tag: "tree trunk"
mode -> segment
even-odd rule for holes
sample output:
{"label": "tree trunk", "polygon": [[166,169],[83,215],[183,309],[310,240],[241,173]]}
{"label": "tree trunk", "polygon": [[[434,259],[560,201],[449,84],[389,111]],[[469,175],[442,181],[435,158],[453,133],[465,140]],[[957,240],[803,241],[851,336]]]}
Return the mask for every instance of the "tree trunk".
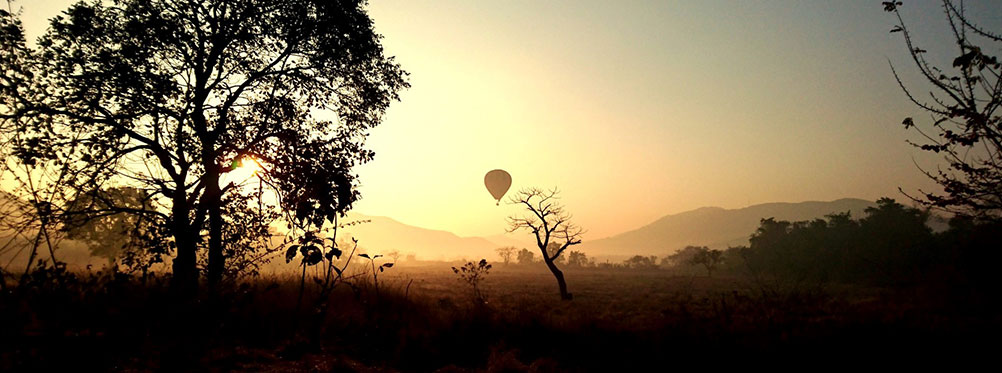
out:
{"label": "tree trunk", "polygon": [[[196,110],[193,114],[193,123],[201,143],[201,163],[204,169],[202,179],[205,189],[200,199],[201,206],[208,213],[209,223],[207,278],[210,291],[214,291],[217,284],[221,281],[224,267],[224,260],[222,242],[222,233],[223,221],[221,211],[221,199],[222,195],[219,183],[221,171],[218,161],[219,154],[216,148],[216,144],[219,134],[225,132],[225,120],[220,120],[215,123],[216,128],[210,129],[203,110]],[[195,102],[204,103],[208,94],[205,88],[211,69],[196,75]],[[198,221],[199,227],[202,222]]]}
{"label": "tree trunk", "polygon": [[566,283],[562,272],[544,253],[544,262],[555,277],[557,281],[560,293],[560,295],[562,300],[572,300],[573,295],[567,291]]}
{"label": "tree trunk", "polygon": [[172,286],[177,293],[184,296],[194,296],[197,292],[198,278],[196,254],[197,246],[197,231],[193,231],[189,219],[190,210],[187,204],[184,193],[178,193],[173,202],[173,235],[175,240],[177,255],[173,261],[173,269]]}
{"label": "tree trunk", "polygon": [[208,263],[207,274],[210,289],[214,289],[222,279],[223,275],[225,258],[223,254],[222,239],[222,233],[223,221],[221,213],[221,193],[219,185],[219,171],[214,161],[205,162],[206,173],[205,176],[206,189],[202,197],[202,202],[206,207],[209,217]]}

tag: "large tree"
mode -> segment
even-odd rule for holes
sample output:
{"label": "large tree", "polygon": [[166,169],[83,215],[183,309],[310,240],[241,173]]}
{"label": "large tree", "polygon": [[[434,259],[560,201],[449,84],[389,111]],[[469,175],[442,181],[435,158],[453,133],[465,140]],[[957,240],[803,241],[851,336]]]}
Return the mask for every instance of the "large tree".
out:
{"label": "large tree", "polygon": [[1002,44],[1002,34],[979,27],[964,10],[963,3],[943,0],[943,8],[950,27],[949,34],[955,45],[957,54],[949,68],[937,67],[926,59],[927,50],[918,45],[900,12],[902,1],[883,1],[884,10],[894,14],[898,23],[890,31],[902,35],[912,61],[929,91],[927,95],[906,87],[892,64],[892,71],[909,99],[930,116],[929,120],[904,118],[903,127],[915,129],[924,138],[924,142],[912,144],[922,149],[944,155],[948,165],[947,169],[934,172],[924,170],[926,175],[943,187],[943,193],[925,191],[916,199],[930,206],[985,220],[1002,221],[1002,118],[998,111],[1002,101],[1002,64],[992,53],[997,52]]}
{"label": "large tree", "polygon": [[[378,124],[388,106],[407,85],[405,72],[384,52],[364,7],[366,1],[292,0],[95,0],[78,2],[54,20],[35,48],[26,46],[19,22],[5,19],[2,38],[11,50],[4,55],[0,113],[4,130],[11,133],[13,154],[24,164],[48,162],[73,174],[72,190],[84,195],[116,184],[142,189],[152,199],[151,208],[139,209],[102,204],[101,209],[153,217],[169,228],[177,252],[172,266],[178,287],[193,290],[198,282],[197,250],[206,248],[208,283],[217,284],[224,272],[227,201],[247,202],[227,195],[255,194],[226,176],[245,160],[260,164],[257,187],[275,191],[278,205],[294,223],[318,226],[347,210],[358,197],[353,166],[371,159],[374,153],[363,147],[367,130]],[[104,213],[65,205],[67,215]]]}

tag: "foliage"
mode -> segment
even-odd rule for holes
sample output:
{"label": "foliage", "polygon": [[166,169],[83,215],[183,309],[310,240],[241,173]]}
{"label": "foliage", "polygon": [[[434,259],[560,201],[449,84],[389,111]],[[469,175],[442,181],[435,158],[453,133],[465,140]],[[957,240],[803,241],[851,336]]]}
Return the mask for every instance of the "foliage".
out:
{"label": "foliage", "polygon": [[469,284],[472,288],[474,299],[478,304],[486,304],[486,298],[480,287],[481,282],[484,281],[489,271],[493,267],[485,259],[481,259],[478,263],[468,262],[464,265],[460,267],[452,267],[452,271],[459,276],[461,280]]}
{"label": "foliage", "polygon": [[920,149],[944,155],[949,168],[933,172],[922,170],[926,175],[943,187],[943,193],[919,191],[923,196],[915,199],[926,205],[981,219],[1002,221],[1002,118],[998,110],[1002,102],[1002,64],[996,56],[989,54],[998,51],[1002,43],[1002,34],[979,27],[964,11],[963,3],[957,4],[949,0],[944,0],[943,5],[950,27],[949,34],[960,53],[952,62],[951,69],[942,69],[932,64],[925,58],[926,50],[917,45],[900,12],[902,3],[898,1],[883,2],[884,10],[895,14],[898,23],[890,32],[901,34],[912,60],[928,87],[930,99],[922,99],[905,86],[892,64],[892,71],[900,86],[912,102],[931,116],[931,124],[925,125],[909,116],[901,124],[907,129],[914,129],[925,139],[923,143],[911,143]]}
{"label": "foliage", "polygon": [[[273,242],[275,237],[269,223],[279,218],[280,214],[274,207],[263,202],[260,198],[245,194],[234,193],[226,195],[223,199],[223,216],[225,223],[223,227],[223,246],[224,266],[223,279],[230,281],[247,276],[258,276],[261,267],[282,251],[282,246]],[[208,255],[200,255],[200,262],[208,269]],[[208,254],[208,247],[202,245],[202,253]]]}

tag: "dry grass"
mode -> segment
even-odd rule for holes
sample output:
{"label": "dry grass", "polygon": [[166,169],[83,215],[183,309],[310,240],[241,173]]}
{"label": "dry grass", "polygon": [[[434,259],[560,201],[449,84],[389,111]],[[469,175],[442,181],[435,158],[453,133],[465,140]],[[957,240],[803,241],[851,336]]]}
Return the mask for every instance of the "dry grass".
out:
{"label": "dry grass", "polygon": [[495,266],[484,284],[487,306],[474,301],[471,288],[450,271],[453,263],[402,263],[381,275],[378,298],[364,272],[318,303],[316,287],[310,285],[299,304],[299,279],[292,276],[265,277],[230,288],[214,301],[205,296],[187,303],[173,299],[162,279],[145,283],[105,276],[82,276],[73,281],[51,281],[3,294],[0,311],[5,327],[0,333],[0,371],[45,370],[86,367],[90,370],[137,370],[306,371],[589,371],[639,369],[653,365],[674,366],[711,362],[713,366],[764,363],[777,358],[786,363],[835,357],[891,359],[905,354],[929,357],[953,353],[973,354],[994,345],[978,343],[976,339],[995,335],[1002,324],[995,299],[950,288],[879,289],[825,285],[769,287],[736,277],[711,278],[674,275],[665,271],[571,270],[565,271],[574,301],[560,301],[555,280],[543,267]]}

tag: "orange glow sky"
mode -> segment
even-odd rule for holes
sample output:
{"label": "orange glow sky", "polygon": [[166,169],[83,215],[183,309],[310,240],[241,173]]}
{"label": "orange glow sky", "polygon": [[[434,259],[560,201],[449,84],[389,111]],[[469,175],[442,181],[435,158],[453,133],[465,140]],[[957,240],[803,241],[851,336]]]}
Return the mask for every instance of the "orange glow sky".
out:
{"label": "orange glow sky", "polygon": [[[887,33],[895,21],[877,2],[759,1],[376,1],[368,7],[387,50],[410,72],[412,86],[390,109],[384,123],[372,131],[368,144],[377,154],[374,161],[359,168],[363,197],[355,211],[391,217],[411,225],[451,231],[461,235],[491,235],[504,232],[504,217],[518,210],[510,206],[497,207],[482,183],[485,172],[498,167],[511,172],[514,189],[531,186],[561,189],[566,207],[592,240],[636,228],[664,215],[705,206],[732,208],[766,202],[890,197],[904,199],[898,190],[933,189],[914,163],[933,169],[939,160],[904,143],[915,136],[898,125],[905,116],[924,118],[897,87],[887,61],[911,73],[901,35]],[[925,49],[952,54],[954,49],[940,44],[947,30],[945,18],[935,2],[907,2],[902,10]],[[30,37],[39,35],[45,20],[72,2],[63,0],[19,1]],[[967,2],[985,24],[999,25],[1001,15],[990,3]]]}

